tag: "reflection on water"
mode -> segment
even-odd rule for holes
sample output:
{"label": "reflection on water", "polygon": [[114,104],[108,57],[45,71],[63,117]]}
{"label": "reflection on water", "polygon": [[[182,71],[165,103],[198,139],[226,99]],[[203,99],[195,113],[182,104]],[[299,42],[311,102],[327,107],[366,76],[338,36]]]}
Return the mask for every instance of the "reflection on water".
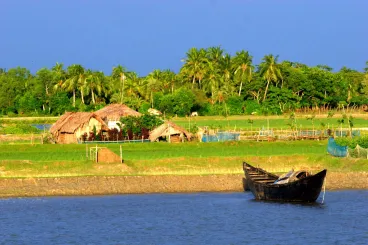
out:
{"label": "reflection on water", "polygon": [[255,201],[251,193],[209,193],[132,195],[110,196],[31,198],[0,199],[0,235],[2,244],[160,244],[367,244],[368,238],[368,211],[367,207],[368,191],[340,191],[326,193],[325,204],[296,204]]}

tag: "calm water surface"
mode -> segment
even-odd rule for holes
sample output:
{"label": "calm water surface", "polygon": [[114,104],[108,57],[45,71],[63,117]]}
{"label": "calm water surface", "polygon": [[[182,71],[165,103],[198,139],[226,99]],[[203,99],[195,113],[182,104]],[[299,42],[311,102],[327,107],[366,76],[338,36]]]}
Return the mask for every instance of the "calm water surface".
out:
{"label": "calm water surface", "polygon": [[326,193],[324,205],[317,205],[284,204],[254,201],[251,193],[225,193],[169,194],[74,197],[22,198],[0,199],[0,244],[162,244],[368,244],[368,191],[339,191]]}

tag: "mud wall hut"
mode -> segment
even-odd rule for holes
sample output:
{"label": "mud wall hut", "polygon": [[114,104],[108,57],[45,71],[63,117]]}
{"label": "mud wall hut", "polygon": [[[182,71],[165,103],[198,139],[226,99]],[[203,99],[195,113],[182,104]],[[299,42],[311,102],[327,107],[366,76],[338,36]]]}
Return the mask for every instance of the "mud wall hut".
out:
{"label": "mud wall hut", "polygon": [[111,129],[115,128],[119,129],[119,126],[116,124],[121,121],[120,120],[121,117],[132,116],[141,116],[142,114],[134,110],[123,104],[111,104],[95,112],[95,114],[99,116],[108,126]]}
{"label": "mud wall hut", "polygon": [[168,141],[172,143],[177,143],[186,140],[190,141],[192,136],[193,135],[183,128],[177,125],[170,121],[167,121],[161,125],[150,132],[150,134],[149,138],[151,142],[157,141],[164,138]]}
{"label": "mud wall hut", "polygon": [[93,129],[95,126],[98,133],[100,130],[108,130],[107,126],[104,122],[99,116],[94,113],[86,112],[68,112],[61,116],[60,119],[49,129],[54,138],[57,143],[61,144],[78,143],[84,133],[88,134],[93,131]]}

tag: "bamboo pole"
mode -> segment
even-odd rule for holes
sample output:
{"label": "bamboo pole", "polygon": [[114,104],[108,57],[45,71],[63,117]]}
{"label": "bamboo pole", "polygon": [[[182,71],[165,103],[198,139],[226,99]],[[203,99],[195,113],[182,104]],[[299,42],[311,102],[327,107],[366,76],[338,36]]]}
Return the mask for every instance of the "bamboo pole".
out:
{"label": "bamboo pole", "polygon": [[95,154],[96,160],[95,160],[97,164],[98,160],[98,148],[96,143],[96,152]]}
{"label": "bamboo pole", "polygon": [[122,153],[122,145],[120,145],[120,154],[121,164],[123,162]]}

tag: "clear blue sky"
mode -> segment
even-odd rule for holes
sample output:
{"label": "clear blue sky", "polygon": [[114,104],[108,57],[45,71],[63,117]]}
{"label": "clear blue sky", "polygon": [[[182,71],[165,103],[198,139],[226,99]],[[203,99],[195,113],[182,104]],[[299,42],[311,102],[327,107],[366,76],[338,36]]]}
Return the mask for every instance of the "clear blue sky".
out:
{"label": "clear blue sky", "polygon": [[368,1],[364,0],[129,0],[16,0],[0,0],[0,67],[5,68],[20,66],[27,68],[34,72],[43,67],[51,68],[56,62],[62,62],[66,66],[75,63],[81,63],[84,67],[103,71],[109,75],[113,66],[120,64],[144,76],[154,69],[171,69],[177,72],[182,64],[180,60],[185,57],[185,53],[192,47],[207,47],[219,45],[231,54],[243,49],[249,51],[257,65],[265,54],[279,55],[281,60],[297,61],[308,65],[327,64],[336,70],[345,65],[361,71],[368,59]]}

